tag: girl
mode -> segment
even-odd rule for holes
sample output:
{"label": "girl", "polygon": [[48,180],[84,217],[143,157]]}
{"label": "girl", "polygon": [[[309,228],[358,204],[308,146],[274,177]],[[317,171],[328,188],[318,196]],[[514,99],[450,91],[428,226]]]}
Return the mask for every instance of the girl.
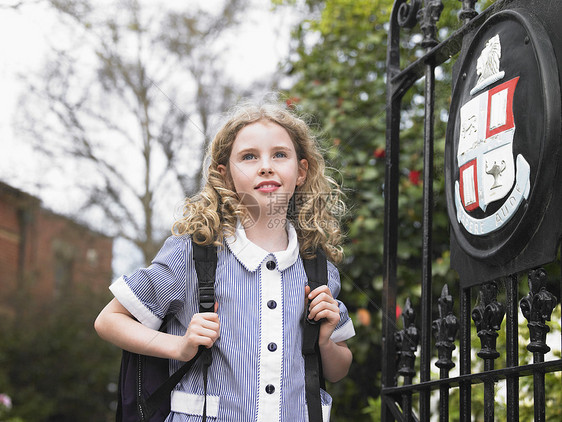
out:
{"label": "girl", "polygon": [[[345,306],[335,299],[340,289],[339,273],[332,263],[328,262],[328,284],[310,292],[301,257],[311,257],[321,247],[331,261],[337,262],[341,259],[340,232],[336,211],[340,210],[339,190],[333,181],[324,174],[324,161],[306,123],[280,104],[266,104],[261,106],[247,105],[239,107],[214,138],[209,151],[210,159],[205,186],[197,196],[186,200],[183,217],[174,224],[173,231],[149,268],[137,270],[132,276],[119,278],[110,288],[115,297],[102,311],[95,322],[95,327],[100,336],[122,348],[137,353],[171,359],[170,371],[176,371],[181,363],[193,359],[200,345],[213,348],[213,362],[209,370],[206,411],[211,421],[307,421],[301,320],[306,305],[309,310],[309,318],[321,322],[319,344],[325,379],[335,383],[347,374],[353,356],[344,342],[355,334]],[[218,245],[218,260],[215,283],[216,313],[198,313],[197,282],[192,256],[192,243]],[[200,421],[203,405],[203,384],[200,366],[196,363],[171,394],[171,412],[166,421]],[[331,397],[322,389],[321,396],[325,421],[329,420]],[[174,316],[165,334],[157,331],[167,313]]]}

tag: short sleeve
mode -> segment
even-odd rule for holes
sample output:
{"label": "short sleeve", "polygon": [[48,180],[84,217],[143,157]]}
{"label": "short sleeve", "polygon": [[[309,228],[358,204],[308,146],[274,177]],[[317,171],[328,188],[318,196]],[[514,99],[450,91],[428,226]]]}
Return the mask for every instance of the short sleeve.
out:
{"label": "short sleeve", "polygon": [[336,327],[331,337],[331,340],[337,343],[349,339],[355,335],[355,330],[347,309],[344,303],[337,299],[341,289],[341,285],[339,272],[335,266],[330,262],[328,262],[328,285],[333,297],[337,300],[340,314],[340,321]]}
{"label": "short sleeve", "polygon": [[184,305],[188,292],[187,274],[190,273],[191,251],[191,241],[189,237],[176,237],[172,236],[167,239],[149,267],[140,269],[128,276],[122,276],[111,285],[110,289],[119,302],[137,319],[143,324],[157,330],[166,314],[176,314]]}

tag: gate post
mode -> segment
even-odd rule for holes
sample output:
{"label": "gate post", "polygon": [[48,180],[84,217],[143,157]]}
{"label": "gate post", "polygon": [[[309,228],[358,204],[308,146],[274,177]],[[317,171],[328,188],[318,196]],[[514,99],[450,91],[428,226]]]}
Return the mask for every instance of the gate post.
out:
{"label": "gate post", "polygon": [[[395,339],[396,323],[396,262],[398,231],[398,191],[399,167],[398,163],[399,151],[399,135],[401,96],[396,96],[390,82],[400,71],[399,38],[400,33],[398,23],[399,9],[404,0],[400,0],[395,3],[391,13],[386,60],[387,64],[387,91],[386,102],[387,106],[386,123],[385,190],[384,235],[384,246],[383,259],[384,263],[383,290],[382,341],[383,358],[384,362],[381,375],[382,389],[396,387]],[[391,402],[387,404],[385,398],[381,396],[381,422],[388,422],[394,420]]]}
{"label": "gate post", "polygon": [[[550,347],[546,344],[546,336],[550,329],[544,322],[550,320],[553,309],[556,305],[557,299],[553,294],[547,291],[545,286],[546,276],[544,269],[540,268],[529,272],[528,281],[530,292],[521,300],[520,305],[523,315],[527,320],[530,333],[530,342],[527,348],[533,355],[533,363],[544,363],[544,354],[550,351]],[[536,371],[533,373],[534,387],[534,416],[535,422],[545,422],[545,376],[543,372]]]}

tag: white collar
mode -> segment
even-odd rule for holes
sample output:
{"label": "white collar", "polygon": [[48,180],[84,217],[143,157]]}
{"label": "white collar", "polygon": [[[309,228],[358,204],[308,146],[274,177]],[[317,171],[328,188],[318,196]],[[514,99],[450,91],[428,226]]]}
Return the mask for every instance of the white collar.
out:
{"label": "white collar", "polygon": [[277,263],[279,271],[287,269],[297,261],[299,254],[299,249],[296,231],[291,223],[287,222],[288,245],[287,250],[270,253],[252,242],[247,238],[245,230],[238,219],[236,230],[234,236],[229,236],[225,239],[228,246],[231,251],[242,265],[250,272],[256,271],[260,265],[268,256],[273,255]]}

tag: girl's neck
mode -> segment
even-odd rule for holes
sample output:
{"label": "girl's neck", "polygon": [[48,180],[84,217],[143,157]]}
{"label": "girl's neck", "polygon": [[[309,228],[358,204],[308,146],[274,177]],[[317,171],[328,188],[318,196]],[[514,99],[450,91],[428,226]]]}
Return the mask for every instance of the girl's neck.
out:
{"label": "girl's neck", "polygon": [[277,252],[286,250],[288,246],[288,236],[286,226],[286,219],[282,218],[269,219],[261,218],[245,227],[246,236],[250,241],[268,252]]}

